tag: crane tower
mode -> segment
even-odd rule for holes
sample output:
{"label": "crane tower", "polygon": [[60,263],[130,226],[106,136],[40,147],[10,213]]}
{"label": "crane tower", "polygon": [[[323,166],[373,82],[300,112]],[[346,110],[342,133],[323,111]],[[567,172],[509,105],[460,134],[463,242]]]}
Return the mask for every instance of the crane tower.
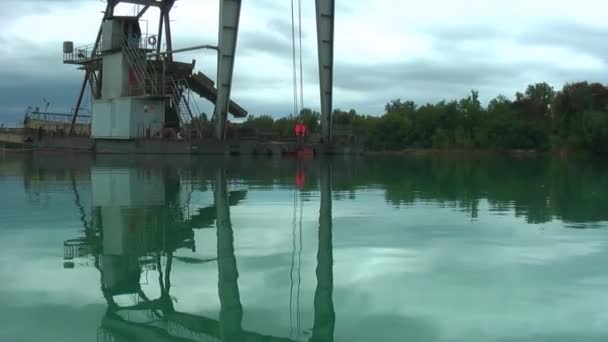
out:
{"label": "crane tower", "polygon": [[[162,137],[169,129],[178,130],[191,129],[202,139],[203,132],[199,121],[194,118],[201,113],[195,110],[194,94],[215,103],[213,118],[213,134],[216,140],[222,141],[226,140],[226,124],[229,113],[238,118],[247,117],[247,111],[236,103],[230,100],[234,68],[237,54],[237,46],[242,0],[220,0],[219,12],[218,45],[203,45],[177,49],[173,48],[170,15],[176,0],[107,0],[106,8],[94,45],[75,48],[73,42],[65,42],[63,47],[64,63],[77,65],[86,72],[72,118],[72,131],[76,121],[85,91],[89,87],[93,100],[91,135],[93,139],[130,139]],[[334,28],[335,0],[316,0],[317,35],[319,54],[319,67],[322,138],[325,143],[331,143],[332,129],[331,119],[332,109]],[[195,62],[180,62],[175,60],[177,53],[208,48],[217,52],[217,73],[215,81],[201,72],[194,73]],[[139,20],[151,8],[159,9],[159,29],[157,34],[149,35],[142,33]],[[116,6],[120,3],[139,5],[139,11],[130,16],[118,16],[114,14]]]}

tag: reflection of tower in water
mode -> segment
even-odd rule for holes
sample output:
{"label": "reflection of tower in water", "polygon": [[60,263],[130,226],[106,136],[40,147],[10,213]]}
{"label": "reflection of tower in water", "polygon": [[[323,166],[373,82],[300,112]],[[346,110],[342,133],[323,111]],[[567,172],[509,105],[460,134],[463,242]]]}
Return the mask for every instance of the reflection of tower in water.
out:
{"label": "reflection of tower in water", "polygon": [[314,317],[313,334],[310,340],[315,342],[328,341],[333,341],[335,324],[335,313],[333,301],[333,239],[332,234],[333,230],[332,207],[332,174],[330,165],[327,163],[321,163],[320,186],[320,207],[316,274],[317,284],[314,300]]}
{"label": "reflection of tower in water", "polygon": [[[66,254],[68,264],[82,256],[90,255],[101,274],[101,288],[108,307],[98,331],[98,341],[205,341],[210,340],[233,341],[292,341],[287,338],[268,336],[244,330],[242,326],[243,312],[239,290],[237,261],[234,246],[234,233],[230,216],[230,206],[238,204],[245,196],[245,192],[229,192],[225,170],[218,169],[215,176],[214,206],[197,210],[194,216],[185,215],[184,205],[179,203],[180,181],[178,177],[171,177],[159,170],[117,169],[94,169],[91,174],[93,198],[93,219],[89,227],[85,226],[85,237],[65,242],[67,246],[78,246],[71,255]],[[176,311],[171,294],[171,272],[175,261],[194,263],[217,262],[220,309],[219,320]],[[315,322],[311,341],[333,341],[333,305],[331,301],[332,269],[331,250],[318,253],[317,280],[318,284],[315,296]],[[194,231],[198,228],[217,228],[217,260],[202,260],[175,257],[174,252],[179,249],[195,250]],[[331,228],[331,204],[324,209],[324,198],[331,200],[331,186],[322,191],[321,214],[319,236],[330,237],[319,242],[319,248],[331,248],[331,232],[322,232]],[[155,299],[145,293],[142,282],[156,283],[160,293]],[[144,277],[148,271],[159,277]]]}

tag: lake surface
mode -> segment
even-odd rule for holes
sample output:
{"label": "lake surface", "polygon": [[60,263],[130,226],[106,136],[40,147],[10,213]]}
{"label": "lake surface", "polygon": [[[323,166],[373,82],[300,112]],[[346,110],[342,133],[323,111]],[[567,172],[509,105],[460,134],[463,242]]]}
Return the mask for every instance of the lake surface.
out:
{"label": "lake surface", "polygon": [[608,165],[602,162],[500,159],[462,160],[395,158],[343,159],[316,161],[261,159],[81,157],[46,154],[21,155],[0,151],[0,321],[0,341],[509,341],[608,341]]}

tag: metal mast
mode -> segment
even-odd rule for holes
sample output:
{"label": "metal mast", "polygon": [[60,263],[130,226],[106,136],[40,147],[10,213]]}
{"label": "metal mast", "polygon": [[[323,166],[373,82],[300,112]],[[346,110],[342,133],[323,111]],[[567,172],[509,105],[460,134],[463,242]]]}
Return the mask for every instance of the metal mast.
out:
{"label": "metal mast", "polygon": [[321,117],[322,135],[323,143],[328,144],[332,144],[332,124],[333,90],[334,40],[335,0],[316,0],[317,39],[318,43],[319,72],[321,103]]}
{"label": "metal mast", "polygon": [[226,123],[231,92],[237,42],[240,17],[241,7],[241,0],[220,0],[219,26],[218,49],[217,87],[218,91],[215,112],[215,137],[221,141],[225,140],[226,127]]}

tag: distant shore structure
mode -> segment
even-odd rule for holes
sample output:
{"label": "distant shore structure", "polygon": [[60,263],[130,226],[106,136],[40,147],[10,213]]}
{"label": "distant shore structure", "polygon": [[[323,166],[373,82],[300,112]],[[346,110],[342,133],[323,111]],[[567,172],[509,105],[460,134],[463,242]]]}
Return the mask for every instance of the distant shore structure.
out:
{"label": "distant shore structure", "polygon": [[[342,142],[355,140],[339,138],[335,140],[332,126],[335,0],[315,0],[319,74],[321,132],[303,144],[295,142],[295,135],[288,140],[254,136],[254,141],[239,136],[238,126],[228,122],[228,113],[237,118],[247,118],[248,111],[230,99],[236,54],[242,0],[220,0],[219,12],[218,45],[206,44],[181,48],[173,47],[170,15],[176,0],[108,0],[94,44],[78,47],[71,40],[63,43],[63,62],[84,71],[83,81],[72,114],[53,113],[37,108],[27,110],[22,131],[0,132],[0,143],[24,142],[33,148],[73,149],[98,153],[153,154],[297,154],[301,148],[316,154],[350,153],[359,149]],[[180,52],[210,50],[217,53],[217,76],[215,80],[199,71],[195,71],[196,61],[182,62],[175,59]],[[152,10],[158,10],[158,33],[142,32],[141,17]],[[208,125],[197,104],[197,96],[216,104]],[[298,98],[296,54],[295,16],[292,12],[294,75],[294,105]],[[134,6],[132,15],[114,15],[117,4],[130,4]],[[89,114],[83,114],[82,104],[88,89],[93,106]],[[301,24],[301,6],[299,12]]]}
{"label": "distant shore structure", "polygon": [[[220,0],[218,36],[218,46],[208,44],[174,49],[172,36],[170,15],[176,0],[108,0],[102,21],[95,43],[89,46],[77,47],[70,40],[63,43],[63,59],[65,64],[74,64],[85,71],[85,76],[73,115],[72,124],[76,122],[85,91],[88,86],[93,97],[91,137],[95,139],[129,139],[163,137],[163,129],[183,130],[190,129],[189,136],[193,133],[199,138],[203,138],[203,131],[197,118],[201,113],[196,106],[195,94],[216,104],[212,119],[214,139],[225,142],[227,135],[227,117],[229,113],[238,118],[247,117],[247,111],[230,99],[234,66],[237,55],[237,44],[242,0]],[[331,126],[333,73],[334,21],[335,5],[333,0],[316,0],[321,103],[324,141],[331,142]],[[177,53],[204,49],[217,51],[217,77],[215,82],[202,72],[194,72],[196,62],[179,62],[174,59]],[[159,11],[159,28],[156,34],[142,33],[140,22],[142,16],[155,7]],[[120,2],[137,6],[132,16],[114,16],[114,9]]]}

